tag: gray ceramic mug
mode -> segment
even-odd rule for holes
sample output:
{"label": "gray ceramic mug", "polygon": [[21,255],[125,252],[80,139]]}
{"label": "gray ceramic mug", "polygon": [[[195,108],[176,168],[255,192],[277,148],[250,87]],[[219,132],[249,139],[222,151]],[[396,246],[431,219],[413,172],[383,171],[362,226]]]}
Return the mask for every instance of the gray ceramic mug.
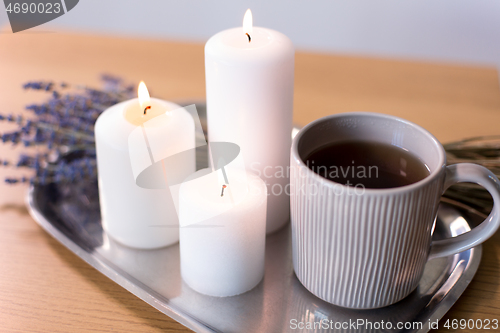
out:
{"label": "gray ceramic mug", "polygon": [[[328,302],[342,307],[364,309],[383,307],[397,302],[407,296],[417,287],[427,261],[432,258],[449,255],[469,249],[481,243],[493,235],[500,225],[499,205],[500,195],[499,181],[494,174],[482,166],[466,163],[446,166],[446,155],[443,147],[434,136],[424,129],[408,121],[388,115],[355,112],[333,115],[316,120],[304,127],[293,140],[291,152],[291,215],[294,270],[299,280],[311,293]],[[314,173],[304,162],[310,153],[325,145],[348,140],[360,140],[394,145],[406,149],[426,164],[431,172],[426,178],[412,184],[391,188],[361,190],[340,184]],[[453,238],[432,242],[431,238],[440,198],[445,189],[458,182],[478,183],[487,189],[494,199],[494,207],[486,220],[473,230]]]}

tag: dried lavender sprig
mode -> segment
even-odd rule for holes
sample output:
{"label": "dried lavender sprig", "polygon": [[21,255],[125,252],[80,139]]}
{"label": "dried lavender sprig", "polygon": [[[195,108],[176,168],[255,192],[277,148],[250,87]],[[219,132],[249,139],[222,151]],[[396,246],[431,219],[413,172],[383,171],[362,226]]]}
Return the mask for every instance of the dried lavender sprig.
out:
{"label": "dried lavender sprig", "polygon": [[[53,90],[56,86],[57,85],[53,82],[49,81],[32,81],[24,84],[23,87],[25,89],[40,90],[49,91],[53,91]],[[65,84],[61,84],[61,88],[65,88]]]}
{"label": "dried lavender sprig", "polygon": [[[31,183],[43,185],[53,182],[70,182],[82,180],[96,180],[97,170],[95,157],[81,157],[83,158],[76,159],[70,162],[60,159],[58,163],[54,164],[45,164],[45,167],[31,167],[36,168],[36,176],[31,178]],[[24,183],[23,178],[16,178],[10,177],[6,179],[7,183],[11,184]],[[43,163],[39,164],[43,166]]]}
{"label": "dried lavender sprig", "polygon": [[[4,142],[11,142],[15,144],[22,142],[27,146],[46,144],[52,146],[54,142],[61,143],[77,143],[81,140],[85,140],[93,142],[93,124],[102,110],[96,110],[90,98],[78,95],[76,96],[67,96],[58,100],[53,99],[47,103],[40,105],[32,105],[27,108],[33,110],[39,117],[38,126],[33,126],[32,122],[28,121],[22,128],[21,133],[17,132],[7,133],[2,138]],[[29,88],[51,90],[56,85],[51,82],[31,82],[24,87]],[[0,120],[4,119],[12,122],[23,123],[23,118],[19,115],[16,119],[13,115],[0,116]],[[88,93],[97,97],[97,98],[105,96],[109,92],[101,92],[95,89],[86,88]],[[33,141],[26,137],[36,128],[42,128],[49,131],[43,132],[37,131]],[[81,113],[75,116],[76,109],[90,111]],[[107,80],[111,80],[115,84],[121,80],[108,77]],[[105,101],[113,104],[119,101],[114,99]],[[103,109],[108,107],[109,105],[100,104]],[[72,131],[67,131],[60,128],[70,128]],[[58,122],[56,127],[49,124]],[[63,138],[59,137],[59,133],[63,135]],[[68,87],[68,84],[64,84],[63,87]],[[66,140],[64,136],[70,137]]]}
{"label": "dried lavender sprig", "polygon": [[70,88],[75,88],[78,90],[83,90],[83,94],[75,94],[75,93],[63,95],[67,98],[84,98],[88,102],[93,102],[95,108],[103,111],[107,107],[125,99],[131,98],[133,90],[133,86],[110,83],[111,81],[116,82],[121,81],[121,79],[113,79],[109,76],[103,76],[103,79],[109,81],[105,81],[106,89],[102,90],[98,90],[87,86],[78,85],[72,86],[66,83],[57,84],[50,81],[40,81],[30,82],[24,85],[25,89],[32,89],[52,92],[54,99],[63,101],[61,93],[54,89],[59,86],[65,89]]}
{"label": "dried lavender sprig", "polygon": [[[0,115],[0,119],[17,124],[18,130],[2,134],[2,140],[14,144],[22,143],[26,146],[46,146],[48,150],[44,154],[20,156],[19,161],[15,166],[33,169],[35,173],[34,177],[7,178],[5,182],[12,184],[29,182],[33,184],[46,184],[50,182],[67,182],[96,179],[97,171],[95,160],[94,124],[98,116],[107,108],[121,101],[131,98],[135,95],[133,86],[125,84],[122,79],[107,75],[103,75],[104,89],[99,90],[86,86],[77,86],[64,83],[55,83],[51,81],[37,81],[27,83],[24,87],[28,89],[40,90],[50,93],[50,98],[44,103],[31,105],[26,108],[33,112],[34,118],[26,118],[21,116],[5,115]],[[59,156],[66,151],[70,147],[77,147],[91,156],[74,157],[72,161],[67,163],[60,157],[55,164],[53,156]],[[5,162],[6,165],[15,165],[9,162]]]}
{"label": "dried lavender sprig", "polygon": [[[87,89],[94,89],[84,85],[71,85],[65,82],[57,84],[51,81],[41,81],[32,81],[27,83],[23,85],[24,89],[28,89],[50,91],[54,91],[55,88],[59,88],[66,89],[70,88]],[[123,92],[127,92],[135,88],[128,84],[126,84],[122,78],[109,74],[102,74],[100,78],[104,85],[103,91],[115,91],[119,93]]]}
{"label": "dried lavender sprig", "polygon": [[26,177],[16,178],[7,177],[5,180],[6,183],[11,185],[19,183],[27,183],[31,181],[31,178]]}
{"label": "dried lavender sprig", "polygon": [[73,131],[68,129],[62,128],[52,124],[42,122],[37,124],[37,128],[42,129],[48,129],[56,133],[57,133],[78,139],[81,139],[90,142],[94,142],[95,140],[94,136],[93,135],[89,135],[86,133],[78,131]]}
{"label": "dried lavender sprig", "polygon": [[72,95],[65,95],[57,98],[53,98],[44,104],[38,105],[36,104],[27,106],[26,109],[32,111],[38,116],[51,116],[62,117],[75,116],[94,121],[100,113],[101,113],[111,105],[115,104],[122,100],[117,98],[97,99],[92,99],[88,96]]}
{"label": "dried lavender sprig", "polygon": [[16,167],[23,167],[36,169],[40,168],[40,167],[42,163],[46,163],[47,159],[47,155],[45,154],[40,154],[33,156],[28,155],[24,154],[20,154]]}
{"label": "dried lavender sprig", "polygon": [[21,131],[16,131],[2,134],[0,137],[3,143],[11,142],[14,146],[22,142],[26,147],[33,146],[45,145],[50,149],[63,144],[66,145],[72,145],[86,143],[93,143],[94,139],[93,135],[90,135],[85,132],[75,131],[68,129],[55,127],[51,124],[39,123],[34,134],[26,134]]}

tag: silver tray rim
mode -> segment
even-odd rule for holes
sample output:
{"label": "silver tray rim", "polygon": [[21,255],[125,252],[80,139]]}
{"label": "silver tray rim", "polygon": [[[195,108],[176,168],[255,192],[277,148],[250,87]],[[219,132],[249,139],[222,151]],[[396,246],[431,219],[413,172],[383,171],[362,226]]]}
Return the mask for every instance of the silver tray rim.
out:
{"label": "silver tray rim", "polygon": [[[197,332],[217,332],[217,330],[198,321],[198,319],[165,303],[154,295],[156,292],[131,276],[124,271],[118,272],[106,263],[107,258],[103,260],[98,253],[93,253],[86,250],[76,244],[51,223],[39,209],[35,201],[34,194],[36,190],[36,186],[31,186],[26,196],[26,203],[29,213],[33,218],[42,228],[63,245],[93,267],[116,283],[158,310],[185,326]],[[464,254],[468,253],[469,260],[466,267],[450,289],[444,290],[445,294],[440,296],[441,298],[431,315],[425,318],[432,321],[439,320],[445,315],[466,289],[478,270],[482,254],[482,246],[480,245],[461,253]],[[467,209],[475,214],[481,215],[468,206],[446,199],[442,201]],[[415,332],[421,333],[425,333],[429,331],[424,324],[424,328]],[[443,292],[441,287],[436,293]],[[462,254],[456,254],[452,256],[459,256]]]}

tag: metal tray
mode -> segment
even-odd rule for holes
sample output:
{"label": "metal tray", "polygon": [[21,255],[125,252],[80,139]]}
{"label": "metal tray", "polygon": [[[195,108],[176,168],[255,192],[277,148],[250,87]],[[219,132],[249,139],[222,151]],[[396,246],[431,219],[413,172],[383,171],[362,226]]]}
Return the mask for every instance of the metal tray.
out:
{"label": "metal tray", "polygon": [[[74,253],[105,275],[147,303],[191,329],[200,332],[332,332],[384,332],[391,324],[393,332],[429,332],[429,321],[434,322],[445,314],[464,291],[477,271],[481,256],[481,246],[452,256],[432,260],[428,262],[418,288],[408,297],[395,305],[375,310],[353,310],[336,307],[321,300],[308,292],[295,277],[292,265],[290,225],[267,237],[266,243],[266,264],[264,280],[254,289],[244,294],[226,298],[208,297],[191,290],[181,279],[178,245],[156,250],[139,250],[125,247],[107,237],[101,228],[97,186],[96,182],[83,182],[72,186],[51,184],[31,187],[28,194],[27,203],[30,213],[40,226]],[[433,238],[438,239],[463,233],[484,219],[482,215],[462,204],[447,200],[441,203]],[[206,164],[206,153],[200,150],[197,156],[198,168]],[[349,325],[362,319],[365,324],[354,329]],[[408,323],[407,328],[395,329],[399,323]],[[203,119],[203,105],[196,104]]]}

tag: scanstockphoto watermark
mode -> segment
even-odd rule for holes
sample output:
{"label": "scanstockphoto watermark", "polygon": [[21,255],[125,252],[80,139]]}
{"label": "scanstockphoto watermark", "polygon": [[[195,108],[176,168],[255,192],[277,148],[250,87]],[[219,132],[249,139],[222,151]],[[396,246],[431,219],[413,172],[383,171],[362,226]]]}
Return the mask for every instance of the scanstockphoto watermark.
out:
{"label": "scanstockphoto watermark", "polygon": [[79,0],[4,0],[5,9],[10,22],[13,33],[23,31],[43,24],[53,20],[65,14],[74,8],[78,4]]}
{"label": "scanstockphoto watermark", "polygon": [[312,171],[317,174],[336,183],[332,186],[332,190],[326,191],[325,187],[320,187],[316,184],[304,184],[299,187],[297,187],[292,184],[283,185],[275,183],[268,189],[268,195],[280,195],[284,193],[288,195],[293,195],[298,193],[310,195],[340,195],[344,194],[351,195],[363,195],[365,191],[364,181],[371,179],[379,179],[379,171],[378,166],[374,166],[356,165],[353,160],[352,165],[344,166],[316,166],[307,162],[308,169],[303,168],[286,166],[287,167],[279,166],[262,166],[260,162],[255,162],[250,165],[251,171],[268,183],[267,180],[273,179],[292,178],[290,177],[306,178],[309,176],[309,172]]}
{"label": "scanstockphoto watermark", "polygon": [[[337,330],[357,332],[363,330],[381,330],[385,331],[392,330],[410,330],[414,331],[423,329],[424,323],[420,322],[394,322],[381,320],[379,321],[373,321],[359,318],[361,319],[351,319],[344,321],[338,321],[323,319],[319,321],[309,322],[311,321],[304,322],[293,319],[290,320],[290,330],[309,330],[313,331],[322,330]],[[430,328],[435,327],[434,323],[429,321],[425,326]]]}

